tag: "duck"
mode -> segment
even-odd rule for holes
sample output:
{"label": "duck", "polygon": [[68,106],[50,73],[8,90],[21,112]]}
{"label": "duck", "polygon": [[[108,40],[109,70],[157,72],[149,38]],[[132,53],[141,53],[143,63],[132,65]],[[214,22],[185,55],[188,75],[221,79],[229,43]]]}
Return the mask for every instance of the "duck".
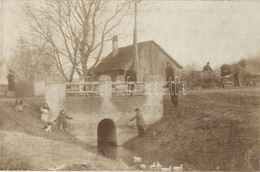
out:
{"label": "duck", "polygon": [[146,165],[145,164],[141,164],[140,163],[139,168],[142,170],[146,169]]}
{"label": "duck", "polygon": [[175,166],[173,167],[173,171],[180,171],[178,172],[183,171],[183,164],[179,165],[181,166]]}
{"label": "duck", "polygon": [[167,167],[169,168],[161,168],[161,171],[171,171],[172,166]]}
{"label": "duck", "polygon": [[142,163],[142,158],[141,157],[133,156],[133,162],[138,163]]}
{"label": "duck", "polygon": [[157,160],[156,165],[156,170],[161,170],[162,166]]}
{"label": "duck", "polygon": [[150,168],[153,172],[156,168],[156,166],[154,161],[152,165],[150,165]]}

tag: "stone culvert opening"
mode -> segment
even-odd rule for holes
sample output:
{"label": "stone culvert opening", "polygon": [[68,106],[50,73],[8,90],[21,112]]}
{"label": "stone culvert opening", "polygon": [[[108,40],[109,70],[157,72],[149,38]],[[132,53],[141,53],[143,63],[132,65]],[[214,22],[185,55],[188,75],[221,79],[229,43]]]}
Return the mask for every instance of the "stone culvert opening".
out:
{"label": "stone culvert opening", "polygon": [[[113,150],[115,150],[113,147],[117,146],[117,142],[116,127],[114,121],[110,119],[104,119],[100,121],[97,128],[97,138],[98,152],[102,154],[104,156],[108,156],[108,154],[113,154],[117,153]],[[109,155],[110,157],[112,156],[113,158],[113,155]]]}

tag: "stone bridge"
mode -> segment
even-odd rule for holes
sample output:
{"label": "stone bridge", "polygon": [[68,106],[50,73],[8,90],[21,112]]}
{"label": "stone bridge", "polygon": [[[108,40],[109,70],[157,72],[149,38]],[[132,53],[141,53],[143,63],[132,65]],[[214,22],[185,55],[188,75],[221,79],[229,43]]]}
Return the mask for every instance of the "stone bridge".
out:
{"label": "stone bridge", "polygon": [[128,140],[136,136],[137,134],[137,129],[133,126],[129,125],[129,119],[135,116],[134,109],[138,107],[143,115],[146,125],[146,127],[159,121],[163,116],[163,88],[162,83],[154,82],[155,78],[150,76],[146,78],[147,83],[144,94],[131,96],[127,95],[113,95],[109,78],[104,77],[99,80],[100,84],[100,95],[91,98],[86,96],[66,96],[65,91],[66,89],[64,84],[47,84],[45,90],[45,98],[51,109],[53,118],[54,119],[60,109],[64,109],[69,116],[73,117],[73,120],[68,121],[71,131],[79,139],[91,145],[96,146],[100,140],[109,142],[114,144],[121,145]]}

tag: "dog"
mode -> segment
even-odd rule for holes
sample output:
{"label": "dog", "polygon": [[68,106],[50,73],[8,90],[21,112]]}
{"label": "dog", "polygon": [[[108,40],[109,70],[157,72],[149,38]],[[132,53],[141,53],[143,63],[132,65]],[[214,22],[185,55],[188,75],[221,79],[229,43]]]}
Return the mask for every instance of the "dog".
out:
{"label": "dog", "polygon": [[53,123],[49,122],[44,126],[43,130],[48,133],[52,132],[52,127]]}

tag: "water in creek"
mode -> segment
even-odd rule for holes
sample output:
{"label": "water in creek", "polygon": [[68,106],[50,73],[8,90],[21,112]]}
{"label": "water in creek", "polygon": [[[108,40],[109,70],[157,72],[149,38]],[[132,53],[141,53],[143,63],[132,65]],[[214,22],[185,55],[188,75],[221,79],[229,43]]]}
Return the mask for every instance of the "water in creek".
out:
{"label": "water in creek", "polygon": [[147,167],[151,165],[152,163],[156,161],[156,155],[152,155],[148,152],[132,150],[125,148],[127,147],[121,146],[114,146],[110,144],[107,142],[102,142],[104,143],[99,143],[97,149],[97,153],[107,158],[113,159],[116,160],[122,160],[130,167],[136,167],[137,164],[133,162],[133,156],[143,157],[142,158],[142,163],[146,164]]}
{"label": "water in creek", "polygon": [[115,146],[105,143],[98,145],[97,150],[98,153],[103,156],[107,158],[109,158],[115,160],[120,160],[120,159],[124,161],[128,166],[133,166],[136,164],[133,161],[133,156],[137,156],[138,154],[131,150],[124,148],[126,147],[120,146]]}

